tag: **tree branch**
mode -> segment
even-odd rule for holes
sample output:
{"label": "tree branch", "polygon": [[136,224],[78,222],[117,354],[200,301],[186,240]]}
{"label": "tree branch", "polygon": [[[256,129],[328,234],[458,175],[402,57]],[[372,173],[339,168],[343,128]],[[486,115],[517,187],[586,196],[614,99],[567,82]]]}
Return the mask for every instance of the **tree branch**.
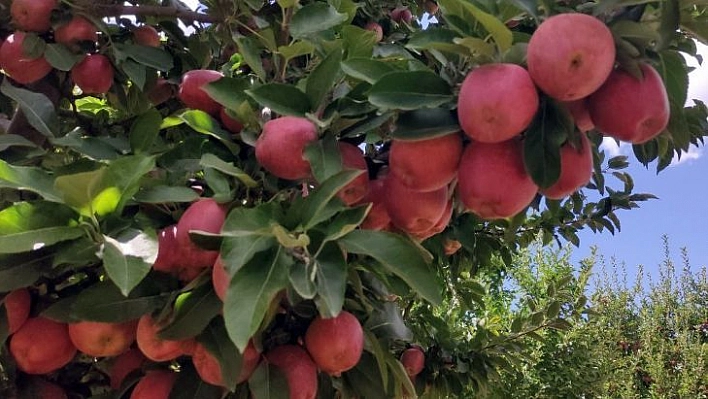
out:
{"label": "tree branch", "polygon": [[175,18],[196,22],[211,23],[219,22],[219,20],[213,16],[196,12],[191,10],[173,7],[159,6],[127,6],[118,4],[114,5],[105,5],[97,4],[92,7],[97,15],[109,17],[116,17],[124,15],[149,16]]}

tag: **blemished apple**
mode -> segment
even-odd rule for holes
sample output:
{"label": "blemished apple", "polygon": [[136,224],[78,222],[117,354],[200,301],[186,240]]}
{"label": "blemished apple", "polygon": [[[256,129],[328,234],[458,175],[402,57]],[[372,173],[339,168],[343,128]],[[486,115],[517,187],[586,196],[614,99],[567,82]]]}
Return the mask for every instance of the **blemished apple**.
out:
{"label": "blemished apple", "polygon": [[645,143],[658,135],[667,127],[670,116],[670,107],[666,88],[659,73],[650,65],[643,63],[639,65],[644,76],[639,80],[624,70],[616,69],[602,86],[586,100],[590,115],[597,129],[609,136],[617,139],[635,144]]}
{"label": "blemished apple", "polygon": [[410,10],[406,7],[397,7],[391,11],[391,18],[394,22],[410,24],[413,19],[413,16]]}
{"label": "blemished apple", "polygon": [[25,31],[42,32],[48,31],[51,27],[51,11],[57,7],[57,0],[12,0],[10,7],[10,13],[14,24],[17,28]]}
{"label": "blemished apple", "polygon": [[365,172],[358,176],[352,181],[345,186],[337,193],[337,197],[342,200],[345,205],[350,206],[359,202],[365,197],[369,190],[369,180],[367,164],[362,151],[360,148],[352,144],[344,142],[339,142],[338,147],[340,152],[343,168],[353,170],[361,170]]}
{"label": "blemished apple", "polygon": [[580,134],[581,138],[579,146],[576,148],[569,141],[560,148],[560,158],[561,162],[560,175],[558,179],[554,184],[547,188],[539,190],[542,194],[551,199],[561,199],[570,195],[588,183],[592,177],[593,169],[593,163],[592,146],[586,134],[581,132]]}
{"label": "blemished apple", "polygon": [[164,340],[160,338],[158,334],[161,328],[156,322],[151,315],[147,314],[140,318],[138,324],[136,332],[136,339],[138,347],[143,354],[149,359],[158,362],[168,361],[176,358],[184,354],[185,341],[193,341],[193,339],[183,340]]}
{"label": "blemished apple", "polygon": [[26,288],[22,288],[10,292],[4,297],[3,301],[8,323],[8,334],[13,334],[22,326],[29,317],[31,306],[31,297],[29,292]]}
{"label": "blemished apple", "polygon": [[305,336],[305,345],[308,352],[317,366],[324,372],[333,376],[338,376],[354,367],[359,361],[363,352],[364,340],[363,329],[358,319],[348,311],[342,311],[334,318],[324,318],[317,316],[308,327]]}
{"label": "blemished apple", "polygon": [[276,367],[283,373],[288,384],[289,392],[289,399],[316,399],[318,387],[317,367],[310,356],[304,349],[299,346],[293,345],[282,345],[274,348],[267,352],[265,356],[267,361],[272,365]]}
{"label": "blemished apple", "polygon": [[153,26],[147,25],[142,25],[137,27],[132,30],[133,40],[135,44],[147,46],[152,47],[160,47],[160,37],[158,32]]}
{"label": "blemished apple", "polygon": [[505,63],[494,63],[480,66],[469,73],[464,80],[460,89],[457,105],[457,112],[460,125],[465,133],[476,142],[495,143],[505,141],[519,134],[529,126],[539,107],[539,99],[537,90],[527,71],[519,65]]}
{"label": "blemished apple", "polygon": [[566,108],[570,113],[578,130],[585,133],[591,130],[595,127],[594,123],[591,118],[585,98],[581,99],[563,103]]}
{"label": "blemished apple", "polygon": [[393,176],[389,175],[386,179],[385,196],[384,204],[393,224],[403,231],[412,234],[418,234],[423,233],[429,230],[439,221],[445,210],[448,200],[448,191],[447,187],[443,187],[437,190],[428,192],[420,192],[414,191],[404,185]]}
{"label": "blemished apple", "polygon": [[424,192],[437,190],[449,184],[457,174],[457,170],[463,147],[462,140],[459,133],[453,133],[433,138],[411,141],[393,140],[390,148],[389,163],[390,173],[396,177],[399,181],[412,190]]}
{"label": "blemished apple", "polygon": [[412,346],[402,352],[400,360],[404,367],[408,376],[412,378],[418,375],[424,369],[425,363],[425,354],[422,349],[418,346]]}
{"label": "blemished apple", "polygon": [[223,106],[220,111],[219,116],[221,123],[227,130],[235,134],[240,133],[243,128],[243,124],[235,118],[231,117]]}
{"label": "blemished apple", "polygon": [[532,35],[527,47],[527,62],[529,72],[534,82],[543,92],[560,101],[569,101],[581,99],[589,95],[599,88],[607,78],[614,67],[616,51],[613,36],[610,30],[601,20],[589,15],[578,13],[564,13],[549,17],[544,21]]}
{"label": "blemished apple", "polygon": [[133,390],[130,399],[168,399],[177,378],[177,374],[171,371],[156,369],[147,372],[145,376],[140,379]]}
{"label": "blemished apple", "polygon": [[29,318],[16,333],[10,337],[10,353],[15,360],[18,368],[28,374],[46,374],[62,368],[72,360],[77,351],[69,336],[67,325],[42,317]]}
{"label": "blemished apple", "polygon": [[69,335],[74,346],[81,352],[90,356],[97,357],[106,357],[119,355],[127,351],[135,340],[136,333],[137,321],[131,321],[120,323],[110,323],[87,321],[83,321],[75,323],[70,323],[68,327]]}
{"label": "blemished apple", "polygon": [[109,371],[110,385],[113,390],[118,390],[127,376],[135,371],[140,370],[144,364],[148,361],[147,359],[138,348],[134,348],[116,357],[111,364]]}
{"label": "blemished apple", "polygon": [[0,68],[15,81],[21,84],[29,84],[38,81],[50,73],[53,68],[43,56],[36,58],[32,58],[27,55],[23,48],[23,44],[25,39],[25,33],[17,31],[8,36],[0,49]]}
{"label": "blemished apple", "polygon": [[79,43],[87,41],[94,42],[98,41],[97,29],[96,25],[92,22],[85,18],[77,15],[73,17],[70,21],[56,28],[54,32],[54,37],[56,42],[66,45],[72,48],[76,48]]}
{"label": "blemished apple", "polygon": [[208,113],[216,117],[219,113],[222,107],[219,103],[212,99],[202,87],[206,84],[216,81],[224,77],[220,72],[212,70],[199,69],[188,71],[183,75],[178,94],[179,99],[189,108],[200,110]]}
{"label": "blemished apple", "polygon": [[298,180],[308,178],[311,174],[311,168],[309,163],[304,157],[304,150],[307,145],[317,140],[318,135],[316,126],[309,120],[301,117],[285,116],[268,121],[264,124],[262,132],[255,144],[255,152],[256,158],[262,167],[279,178],[290,180]]}
{"label": "blemished apple", "polygon": [[71,76],[75,84],[86,94],[103,94],[109,91],[113,84],[114,70],[109,58],[101,54],[89,54],[71,69]]}
{"label": "blemished apple", "polygon": [[515,215],[527,207],[536,195],[538,188],[526,171],[523,160],[522,145],[519,139],[515,138],[501,143],[482,143],[474,142],[467,146],[462,156],[458,174],[458,196],[467,209],[483,219],[490,220],[507,218]]}
{"label": "blemished apple", "polygon": [[368,22],[365,26],[364,29],[374,32],[376,40],[376,42],[379,42],[383,40],[383,30],[380,24],[376,23],[378,22],[370,21],[372,22]]}
{"label": "blemished apple", "polygon": [[361,203],[371,203],[372,205],[370,210],[366,217],[360,226],[363,229],[379,231],[389,229],[391,225],[391,219],[386,208],[385,201],[385,176],[379,176],[378,178],[370,181],[369,186],[369,191],[366,196],[362,199]]}

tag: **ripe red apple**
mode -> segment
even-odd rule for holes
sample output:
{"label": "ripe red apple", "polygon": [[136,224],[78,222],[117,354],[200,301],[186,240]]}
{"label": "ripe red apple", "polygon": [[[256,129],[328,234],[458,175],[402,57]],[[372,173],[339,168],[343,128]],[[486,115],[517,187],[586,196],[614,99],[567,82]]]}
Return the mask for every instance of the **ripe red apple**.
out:
{"label": "ripe red apple", "polygon": [[230,278],[222,259],[221,256],[218,256],[213,266],[212,271],[212,282],[214,290],[217,296],[223,301],[225,301],[226,294],[230,283]]}
{"label": "ripe red apple", "polygon": [[521,133],[531,122],[539,107],[539,102],[537,90],[527,71],[518,65],[505,63],[495,63],[481,66],[471,71],[466,77],[461,86],[457,104],[457,112],[460,124],[463,130],[468,136],[476,141],[488,143],[494,143],[507,140]]}
{"label": "ripe red apple", "polygon": [[224,76],[221,73],[213,70],[200,69],[186,72],[183,76],[178,95],[181,101],[189,108],[201,110],[217,117],[222,107],[222,106],[211,98],[202,88],[205,84],[218,80]]}
{"label": "ripe red apple", "polygon": [[229,115],[224,107],[222,107],[219,114],[219,117],[222,124],[226,129],[233,133],[240,133],[243,128],[243,124],[239,121]]}
{"label": "ripe red apple", "polygon": [[17,28],[25,31],[44,32],[48,31],[51,27],[51,21],[50,19],[52,10],[57,7],[57,0],[12,0],[10,8],[10,13],[14,23]]}
{"label": "ripe red apple", "polygon": [[427,192],[437,190],[448,185],[457,174],[457,169],[463,148],[463,144],[459,132],[438,137],[414,141],[393,140],[391,145],[389,159],[390,173],[406,186],[415,191]]}
{"label": "ripe red apple", "polygon": [[173,372],[164,370],[152,370],[147,372],[145,376],[136,384],[130,397],[130,399],[168,399],[177,378],[177,374]]}
{"label": "ripe red apple", "polygon": [[423,369],[425,365],[425,355],[422,349],[418,346],[414,346],[403,351],[401,355],[400,360],[403,365],[405,369],[407,374],[411,379],[418,375]]}
{"label": "ripe red apple", "polygon": [[290,399],[316,399],[318,387],[317,367],[305,350],[298,346],[292,345],[283,345],[274,348],[266,354],[266,359],[269,363],[278,368],[284,375],[288,383]]}
{"label": "ripe red apple", "polygon": [[193,341],[192,339],[179,341],[173,340],[164,340],[160,338],[158,334],[161,328],[156,322],[151,315],[147,314],[139,318],[136,334],[136,339],[138,347],[145,356],[149,359],[157,362],[168,361],[176,358],[184,353],[185,341]]}
{"label": "ripe red apple", "polygon": [[540,89],[550,96],[561,101],[570,101],[580,99],[589,95],[599,88],[607,78],[612,70],[615,62],[615,45],[611,31],[603,22],[593,16],[577,13],[563,13],[551,17],[541,23],[530,39],[527,50],[527,61],[529,72],[533,80]]}
{"label": "ripe red apple", "polygon": [[147,96],[150,101],[155,105],[159,105],[167,101],[173,97],[175,93],[173,85],[168,81],[160,76],[155,82],[154,85],[147,90]]}
{"label": "ripe red apple", "polygon": [[160,37],[158,32],[153,26],[147,25],[142,25],[137,27],[132,30],[133,40],[135,44],[147,46],[152,47],[160,47]]}
{"label": "ripe red apple", "polygon": [[450,256],[457,252],[462,246],[462,244],[457,240],[451,239],[446,237],[443,243],[445,255]]}
{"label": "ripe red apple", "polygon": [[588,183],[592,177],[593,169],[593,165],[592,146],[585,133],[580,133],[581,137],[580,145],[576,148],[569,141],[562,146],[560,152],[561,166],[559,179],[554,184],[547,188],[540,190],[542,194],[551,199],[562,199],[573,193]]}
{"label": "ripe red apple", "polygon": [[8,76],[17,82],[23,84],[28,84],[39,80],[46,76],[53,69],[43,56],[36,58],[31,58],[24,52],[23,45],[25,38],[25,33],[17,31],[8,36],[0,49],[0,66]]}
{"label": "ripe red apple", "polygon": [[341,311],[335,318],[324,318],[317,316],[310,324],[305,335],[305,346],[317,366],[324,372],[334,376],[340,376],[344,372],[354,367],[359,361],[363,352],[364,338],[362,326],[354,315],[346,311]]}
{"label": "ripe red apple", "polygon": [[448,225],[451,219],[453,211],[453,201],[449,200],[445,209],[445,210],[440,218],[433,227],[422,233],[418,233],[412,235],[421,241],[431,237],[444,231]]}
{"label": "ripe red apple", "polygon": [[7,294],[3,300],[8,323],[8,334],[13,334],[22,326],[29,317],[31,305],[31,297],[29,292],[26,288],[22,288],[13,291]]}
{"label": "ripe red apple", "polygon": [[408,233],[415,234],[419,234],[427,231],[433,227],[439,221],[445,210],[448,200],[448,192],[447,187],[443,187],[437,190],[428,192],[417,192],[408,188],[400,182],[393,176],[391,175],[386,178],[386,185],[385,189],[386,193],[384,202],[388,213],[393,224],[400,229]]}
{"label": "ripe red apple", "polygon": [[94,43],[98,40],[97,29],[95,24],[84,17],[76,15],[68,22],[56,28],[54,32],[54,37],[56,42],[69,46],[71,48],[76,48],[79,43],[86,41]]}
{"label": "ripe red apple", "polygon": [[381,230],[387,230],[391,224],[391,219],[386,208],[385,202],[385,177],[379,176],[378,178],[370,181],[369,186],[369,191],[366,196],[362,199],[361,203],[371,203],[372,207],[364,220],[360,226],[363,229],[380,231]]}
{"label": "ripe red apple", "polygon": [[576,126],[580,131],[584,133],[594,129],[595,125],[590,116],[585,97],[584,99],[577,100],[563,103],[570,113],[574,120]]}
{"label": "ripe red apple", "polygon": [[136,348],[134,348],[116,357],[109,370],[110,383],[111,389],[118,390],[127,376],[136,370],[139,370],[147,360],[140,350]]}
{"label": "ripe red apple", "polygon": [[41,317],[29,318],[23,325],[10,339],[10,352],[16,362],[19,369],[29,374],[46,374],[61,368],[70,362],[74,357],[76,350],[70,339],[67,325]]}
{"label": "ripe red apple", "polygon": [[391,18],[394,22],[410,24],[413,18],[411,11],[406,7],[398,7],[391,11]]}
{"label": "ripe red apple", "polygon": [[188,282],[191,281],[207,268],[209,263],[213,258],[214,251],[206,251],[194,245],[181,245],[177,239],[177,233],[178,229],[177,225],[171,225],[160,231],[158,235],[158,253],[153,269],[177,276],[182,281]]}
{"label": "ripe red apple", "polygon": [[211,233],[220,233],[226,217],[227,207],[218,203],[213,198],[202,198],[189,206],[182,215],[177,223],[176,236],[176,242],[182,252],[193,256],[183,256],[183,258],[178,260],[178,263],[187,268],[205,268],[213,266],[218,255],[218,251],[210,251],[202,249],[193,243],[189,235],[189,231],[196,230]]}
{"label": "ripe red apple", "polygon": [[274,175],[282,179],[293,180],[305,179],[311,175],[310,163],[304,158],[304,149],[308,144],[317,140],[318,135],[316,126],[310,121],[304,118],[291,116],[285,116],[268,121],[264,124],[262,132],[255,145],[255,155],[261,166]]}
{"label": "ripe red apple", "polygon": [[614,138],[636,144],[640,144],[651,140],[664,130],[668,124],[670,116],[670,108],[667,93],[663,82],[657,71],[648,64],[639,64],[644,77],[640,80],[620,69],[615,70],[601,87],[587,99],[588,108],[592,119],[599,130]]}
{"label": "ripe red apple", "polygon": [[109,323],[86,321],[69,324],[68,331],[72,342],[77,349],[83,353],[95,357],[101,357],[116,356],[127,351],[135,340],[136,333],[137,321],[131,321],[120,323]]}
{"label": "ripe red apple", "polygon": [[[204,345],[197,343],[192,357],[192,361],[198,374],[202,380],[210,384],[218,386],[224,386],[223,378],[220,365],[216,357],[209,352]],[[252,341],[249,341],[248,345],[245,350],[242,359],[241,370],[236,382],[238,384],[248,380],[257,366],[260,359],[260,355],[253,345]]]}
{"label": "ripe red apple", "polygon": [[69,399],[64,389],[60,386],[54,383],[48,381],[42,378],[31,378],[29,381],[25,390],[21,393],[20,398],[47,399]]}
{"label": "ripe red apple", "polygon": [[114,74],[114,70],[109,58],[101,54],[89,54],[71,69],[71,76],[75,84],[86,94],[103,94],[109,91],[113,83]]}
{"label": "ripe red apple", "polygon": [[538,188],[526,171],[524,166],[521,141],[517,139],[513,139],[500,143],[482,143],[474,142],[467,146],[462,156],[458,174],[458,191],[459,197],[468,210],[472,211],[481,218],[489,220],[507,218],[515,215],[524,209],[533,199],[537,193]]}
{"label": "ripe red apple", "polygon": [[365,197],[369,190],[369,181],[367,164],[363,153],[359,147],[345,142],[339,142],[338,145],[344,169],[362,170],[364,172],[349,183],[340,190],[337,195],[345,205],[350,206],[359,202]]}
{"label": "ripe red apple", "polygon": [[376,23],[378,22],[370,21],[372,22],[368,22],[365,26],[364,29],[374,32],[376,40],[377,43],[383,40],[383,30],[380,24]]}

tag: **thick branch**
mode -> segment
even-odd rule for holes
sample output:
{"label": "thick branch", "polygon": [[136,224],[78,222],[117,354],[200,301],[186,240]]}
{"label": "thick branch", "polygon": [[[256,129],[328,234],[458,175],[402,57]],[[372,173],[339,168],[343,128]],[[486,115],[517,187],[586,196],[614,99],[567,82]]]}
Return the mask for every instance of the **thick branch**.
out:
{"label": "thick branch", "polygon": [[108,17],[116,17],[124,15],[132,15],[162,17],[175,18],[189,21],[209,23],[219,22],[218,19],[210,15],[199,13],[195,11],[173,7],[157,6],[126,6],[118,4],[116,5],[99,5],[92,6],[96,14]]}

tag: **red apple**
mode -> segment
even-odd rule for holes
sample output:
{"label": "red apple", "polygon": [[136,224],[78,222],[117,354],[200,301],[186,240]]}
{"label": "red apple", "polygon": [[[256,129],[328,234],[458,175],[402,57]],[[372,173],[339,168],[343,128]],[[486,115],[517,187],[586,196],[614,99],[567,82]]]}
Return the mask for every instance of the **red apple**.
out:
{"label": "red apple", "polygon": [[394,22],[410,24],[413,18],[411,11],[406,7],[398,7],[391,11],[391,18]]}
{"label": "red apple", "polygon": [[149,359],[158,362],[168,361],[176,358],[181,355],[185,354],[185,348],[189,348],[190,344],[195,340],[191,339],[178,341],[179,340],[165,340],[160,338],[158,334],[161,328],[149,313],[140,318],[138,324],[136,332],[136,339],[138,347],[143,354]]}
{"label": "red apple", "polygon": [[67,325],[41,317],[29,318],[23,325],[10,339],[10,353],[15,360],[19,369],[28,374],[46,374],[62,368],[70,362],[74,357],[76,350],[70,339]]}
{"label": "red apple", "polygon": [[393,176],[391,175],[386,178],[386,194],[384,202],[389,215],[393,224],[400,229],[411,234],[418,234],[423,233],[431,229],[440,219],[446,208],[448,200],[448,192],[447,187],[443,187],[437,190],[428,192],[417,192],[410,189]]}
{"label": "red apple", "polygon": [[222,124],[226,129],[233,133],[240,133],[243,128],[243,124],[236,119],[230,116],[224,107],[222,107],[219,114],[219,117]]}
{"label": "red apple", "polygon": [[36,58],[30,58],[25,52],[23,48],[25,33],[17,31],[7,37],[0,50],[0,66],[8,76],[17,82],[23,84],[28,84],[39,80],[46,76],[53,69],[43,56]]}
{"label": "red apple", "polygon": [[339,142],[338,145],[344,169],[360,170],[365,171],[349,183],[340,190],[337,195],[345,205],[349,206],[357,203],[361,201],[369,191],[369,181],[367,164],[361,149],[355,145],[344,142]]}
{"label": "red apple", "polygon": [[614,71],[600,89],[587,98],[587,102],[590,115],[598,130],[614,138],[636,144],[640,144],[651,140],[664,130],[668,124],[670,116],[670,108],[667,93],[663,82],[657,71],[647,64],[639,64],[644,77],[639,79],[620,69]]}
{"label": "red apple", "polygon": [[305,350],[298,346],[292,345],[283,345],[274,348],[266,354],[266,360],[271,364],[279,369],[284,375],[288,384],[290,399],[316,399],[318,387],[317,367]]}
{"label": "red apple", "polygon": [[109,58],[101,54],[89,54],[71,69],[71,76],[75,84],[81,89],[84,94],[103,94],[109,91],[113,83],[114,74],[114,70]]}
{"label": "red apple", "polygon": [[31,305],[31,297],[29,291],[25,288],[12,291],[5,296],[3,300],[8,323],[8,334],[13,334],[22,326],[29,317]]}
{"label": "red apple", "polygon": [[392,140],[389,158],[390,173],[411,190],[424,192],[437,190],[449,184],[457,174],[457,169],[464,145],[458,132],[437,137],[414,141]]}
{"label": "red apple", "polygon": [[217,117],[222,107],[222,106],[211,98],[202,88],[205,84],[216,81],[223,77],[222,73],[212,70],[200,69],[186,72],[183,76],[178,95],[181,101],[189,108],[201,110]]}
{"label": "red apple", "polygon": [[209,262],[214,258],[214,251],[206,251],[194,245],[183,245],[178,242],[177,237],[178,228],[177,225],[171,225],[160,231],[158,235],[158,254],[152,269],[171,274],[176,276],[181,280],[187,282],[191,281],[209,266]]}
{"label": "red apple", "polygon": [[51,13],[53,9],[57,7],[57,0],[12,0],[10,8],[10,13],[14,23],[17,28],[25,31],[44,32],[48,31],[51,27]]}
{"label": "red apple", "polygon": [[316,126],[312,122],[305,118],[290,116],[285,116],[268,121],[264,124],[262,132],[255,145],[255,154],[258,161],[265,170],[282,179],[295,180],[304,179],[310,176],[311,172],[310,164],[304,157],[304,149],[308,144],[317,140],[318,135]]}
{"label": "red apple", "polygon": [[576,127],[582,132],[587,132],[594,129],[595,125],[590,116],[586,101],[586,99],[577,100],[563,103],[570,113],[574,120]]}
{"label": "red apple", "polygon": [[418,375],[423,369],[425,365],[425,355],[422,349],[418,346],[414,346],[407,349],[401,354],[400,360],[404,367],[408,376],[412,378]]}
{"label": "red apple", "polygon": [[488,143],[494,143],[507,140],[521,133],[531,122],[539,107],[539,102],[537,90],[527,71],[518,65],[505,63],[495,63],[481,66],[471,71],[463,81],[458,98],[457,111],[460,124],[463,130],[468,136],[476,141]]}
{"label": "red apple", "polygon": [[54,383],[41,378],[31,378],[28,382],[26,388],[19,396],[19,398],[46,399],[69,399],[64,389],[60,386]]}
{"label": "red apple", "polygon": [[379,42],[383,40],[383,30],[380,24],[376,23],[378,22],[371,21],[365,25],[364,29],[374,32],[376,40],[376,42]]}
{"label": "red apple", "polygon": [[540,190],[542,194],[551,199],[561,199],[568,196],[587,184],[591,179],[593,171],[593,165],[592,146],[585,133],[580,133],[581,137],[580,145],[576,148],[569,141],[562,146],[560,152],[561,166],[559,179],[554,184],[547,188]]}
{"label": "red apple", "polygon": [[443,243],[444,251],[445,255],[450,256],[457,252],[462,246],[461,242],[457,240],[452,239],[448,238],[445,238]]}
{"label": "red apple", "polygon": [[483,219],[499,219],[511,217],[522,211],[533,199],[537,193],[538,188],[526,171],[524,166],[521,141],[517,139],[513,139],[500,143],[482,143],[474,142],[467,146],[462,156],[458,174],[458,193],[460,199],[467,209]]}
{"label": "red apple", "polygon": [[132,30],[134,43],[140,45],[152,47],[160,47],[160,38],[159,34],[155,28],[149,25],[143,25],[138,27],[137,27]]}
{"label": "red apple", "polygon": [[111,389],[118,390],[127,376],[133,372],[139,369],[148,361],[139,349],[134,348],[116,357],[111,365],[109,371],[110,383]]}
{"label": "red apple", "polygon": [[363,351],[364,341],[363,329],[357,318],[352,314],[346,311],[342,311],[334,318],[324,318],[317,316],[310,324],[305,335],[305,344],[307,350],[316,364],[323,372],[335,376],[340,376],[344,372],[354,367],[358,363]]}
{"label": "red apple", "polygon": [[106,357],[119,355],[127,351],[135,340],[136,333],[137,321],[132,321],[120,323],[109,323],[86,321],[71,323],[68,327],[69,335],[74,346],[83,353],[95,357]]}
{"label": "red apple", "polygon": [[453,211],[453,201],[449,200],[443,214],[433,227],[422,233],[418,233],[412,235],[422,241],[435,235],[443,232],[448,225],[451,219]]}
{"label": "red apple", "polygon": [[436,1],[432,0],[425,0],[423,4],[424,9],[431,15],[435,15],[438,11],[439,10],[439,6]]}
{"label": "red apple", "polygon": [[147,372],[145,376],[136,384],[129,399],[168,399],[177,378],[177,374],[171,371],[155,369]]}
{"label": "red apple", "polygon": [[[197,343],[192,357],[192,361],[198,374],[202,380],[210,384],[218,386],[224,386],[224,383],[220,365],[216,357],[206,349],[204,345]],[[248,345],[245,350],[242,358],[241,369],[237,378],[236,383],[238,384],[248,380],[260,361],[260,355],[253,345],[252,341],[249,341]]]}
{"label": "red apple", "polygon": [[361,203],[371,203],[372,207],[364,220],[360,226],[363,229],[380,231],[389,229],[391,224],[391,218],[386,209],[385,200],[386,191],[385,190],[385,177],[381,176],[376,179],[370,181],[369,186],[369,191],[366,196],[362,199]]}
{"label": "red apple", "polygon": [[212,271],[212,284],[215,292],[218,297],[224,302],[228,288],[230,284],[230,277],[226,269],[221,256],[218,256],[213,266]]}
{"label": "red apple", "polygon": [[75,48],[80,42],[89,41],[94,43],[98,40],[97,29],[96,25],[92,22],[85,18],[77,15],[73,17],[70,21],[56,28],[54,32],[54,37],[56,42]]}
{"label": "red apple", "polygon": [[527,61],[529,72],[533,80],[540,89],[550,96],[561,101],[570,101],[580,99],[589,95],[599,88],[607,78],[612,70],[615,62],[615,45],[611,31],[603,22],[593,16],[577,13],[563,13],[551,17],[541,23],[530,39],[527,50]]}
{"label": "red apple", "polygon": [[147,90],[147,96],[150,101],[155,105],[159,105],[169,100],[174,96],[175,92],[173,85],[168,81],[161,77],[155,81],[154,85]]}
{"label": "red apple", "polygon": [[181,251],[194,255],[184,257],[178,261],[183,267],[198,268],[212,267],[218,255],[218,251],[208,251],[197,246],[190,238],[189,232],[194,230],[217,234],[221,232],[221,229],[225,220],[228,208],[211,198],[203,198],[191,204],[185,211],[180,218],[177,224],[176,235],[176,241]]}

